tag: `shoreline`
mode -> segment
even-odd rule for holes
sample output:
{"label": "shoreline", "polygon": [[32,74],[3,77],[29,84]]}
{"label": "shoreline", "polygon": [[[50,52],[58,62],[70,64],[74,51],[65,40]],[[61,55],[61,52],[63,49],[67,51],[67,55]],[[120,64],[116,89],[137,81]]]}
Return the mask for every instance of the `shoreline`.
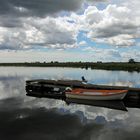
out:
{"label": "shoreline", "polygon": [[4,66],[9,67],[7,66],[21,67],[19,66],[28,67],[63,67],[76,68],[89,69],[87,68],[93,69],[110,70],[127,71],[132,72],[137,71],[135,72],[140,72],[140,62],[131,63],[127,62],[103,62],[105,63],[101,62],[42,62],[44,63],[38,62],[33,62],[29,63],[25,62],[26,63],[0,63],[0,66]]}

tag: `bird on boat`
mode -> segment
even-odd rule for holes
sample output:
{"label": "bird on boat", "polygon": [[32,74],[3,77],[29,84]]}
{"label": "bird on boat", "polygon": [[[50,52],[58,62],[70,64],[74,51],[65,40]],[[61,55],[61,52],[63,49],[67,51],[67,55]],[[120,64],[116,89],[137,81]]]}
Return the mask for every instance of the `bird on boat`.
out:
{"label": "bird on boat", "polygon": [[81,77],[82,81],[82,82],[87,83],[87,81],[84,76]]}

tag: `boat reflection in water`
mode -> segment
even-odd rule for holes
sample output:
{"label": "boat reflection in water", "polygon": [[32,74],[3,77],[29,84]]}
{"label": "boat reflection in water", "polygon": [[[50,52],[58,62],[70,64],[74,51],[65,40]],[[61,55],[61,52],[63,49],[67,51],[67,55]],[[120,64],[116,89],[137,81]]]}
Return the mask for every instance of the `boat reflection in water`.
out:
{"label": "boat reflection in water", "polygon": [[88,100],[74,99],[67,99],[64,101],[67,101],[65,102],[69,104],[74,103],[81,104],[93,106],[100,107],[104,107],[112,109],[122,110],[123,111],[127,111],[127,110],[123,102],[123,101],[118,100],[118,101],[113,100],[115,101],[108,101],[104,100],[106,101],[102,100]]}
{"label": "boat reflection in water", "polygon": [[103,107],[113,109],[125,111],[127,111],[127,107],[130,108],[140,108],[140,100],[136,99],[129,99],[125,98],[124,100],[109,100],[111,101],[103,100],[87,100],[77,99],[67,98],[62,94],[58,94],[60,93],[55,94],[55,96],[51,96],[50,97],[51,93],[49,94],[45,94],[40,91],[41,92],[37,92],[27,91],[27,94],[25,95],[39,98],[43,98],[58,99],[63,100],[69,105],[74,103],[75,104],[80,104],[94,106],[99,107]]}

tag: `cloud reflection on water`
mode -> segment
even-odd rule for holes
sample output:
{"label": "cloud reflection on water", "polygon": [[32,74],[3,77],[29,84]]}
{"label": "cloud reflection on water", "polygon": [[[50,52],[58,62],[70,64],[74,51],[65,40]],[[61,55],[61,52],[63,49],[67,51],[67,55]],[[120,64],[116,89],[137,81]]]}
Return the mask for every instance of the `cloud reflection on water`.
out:
{"label": "cloud reflection on water", "polygon": [[[43,140],[47,139],[48,140],[60,139],[61,140],[66,139],[70,140],[72,139],[89,140],[93,139],[102,140],[107,139],[111,140],[113,139],[117,140],[124,139],[138,139],[140,136],[139,132],[140,126],[139,121],[140,109],[131,109],[127,112],[118,111],[104,108],[74,104],[67,105],[64,101],[58,100],[29,97],[25,95],[25,80],[31,78],[39,77],[40,73],[40,69],[36,68],[34,72],[32,69],[32,74],[27,72],[27,68],[17,69],[15,67],[15,72],[10,73],[11,69],[7,67],[7,70],[4,75],[0,74],[0,139],[7,140],[14,139],[21,140],[26,139]],[[64,75],[68,75],[74,78],[73,73],[75,73],[75,69],[71,72],[64,69]],[[98,75],[96,80],[94,75],[94,81],[98,80]],[[87,72],[89,76],[92,71]],[[46,69],[43,69],[45,75]],[[50,77],[54,78],[52,73]],[[44,77],[48,75],[48,72]]]}

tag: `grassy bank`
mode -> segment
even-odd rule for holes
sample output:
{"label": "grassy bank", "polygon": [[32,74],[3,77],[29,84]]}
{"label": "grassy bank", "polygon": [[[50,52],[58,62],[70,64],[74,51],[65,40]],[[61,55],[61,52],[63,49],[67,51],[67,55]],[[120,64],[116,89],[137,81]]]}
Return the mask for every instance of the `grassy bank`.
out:
{"label": "grassy bank", "polygon": [[96,69],[113,70],[118,70],[131,71],[135,71],[140,72],[140,62],[131,63],[125,62],[111,62],[105,63],[99,62],[95,63],[91,62],[53,62],[45,63],[47,62],[42,63],[38,62],[33,62],[35,63],[0,63],[0,66],[17,66],[34,67],[69,67],[78,68],[82,68],[89,69],[87,68]]}

